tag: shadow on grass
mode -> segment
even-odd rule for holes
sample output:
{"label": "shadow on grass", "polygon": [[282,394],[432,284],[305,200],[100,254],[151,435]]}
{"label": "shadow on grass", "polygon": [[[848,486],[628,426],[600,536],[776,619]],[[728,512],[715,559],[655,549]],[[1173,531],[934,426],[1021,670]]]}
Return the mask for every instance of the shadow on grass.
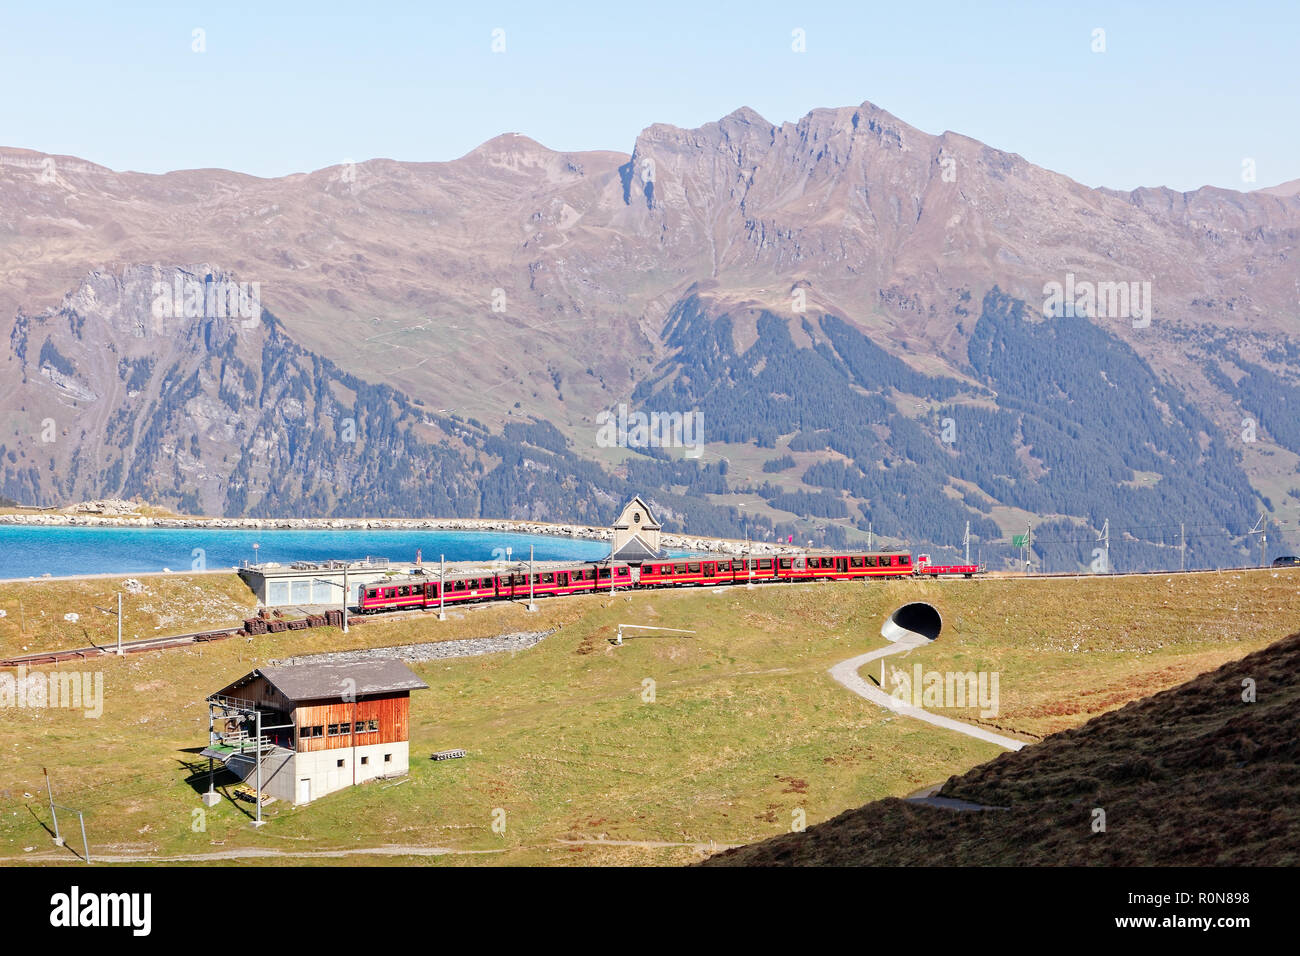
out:
{"label": "shadow on grass", "polygon": [[[48,835],[52,840],[56,839],[56,834],[53,828],[39,817],[31,804],[25,804],[26,808],[39,825]],[[84,852],[79,852],[65,836],[63,838],[63,848],[71,852],[74,857],[82,862],[86,862],[86,858]],[[78,832],[80,832],[80,824],[78,821]]]}
{"label": "shadow on grass", "polygon": [[[243,801],[235,799],[230,790],[231,787],[245,782],[240,776],[223,765],[213,761],[210,774],[209,766],[203,760],[188,760],[179,757],[177,761],[187,772],[184,782],[188,785],[200,796],[208,792],[210,783],[213,791],[218,793],[237,810],[250,820],[254,819],[254,808],[246,807]],[[193,754],[201,753],[203,748],[184,748],[180,753]]]}

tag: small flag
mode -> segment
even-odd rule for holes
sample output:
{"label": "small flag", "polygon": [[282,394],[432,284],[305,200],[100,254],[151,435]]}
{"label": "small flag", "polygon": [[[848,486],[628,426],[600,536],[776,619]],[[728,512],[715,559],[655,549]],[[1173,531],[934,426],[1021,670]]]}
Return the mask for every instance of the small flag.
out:
{"label": "small flag", "polygon": [[1013,535],[1012,540],[1013,547],[1024,547],[1027,542],[1027,535],[1022,534],[1020,535]]}

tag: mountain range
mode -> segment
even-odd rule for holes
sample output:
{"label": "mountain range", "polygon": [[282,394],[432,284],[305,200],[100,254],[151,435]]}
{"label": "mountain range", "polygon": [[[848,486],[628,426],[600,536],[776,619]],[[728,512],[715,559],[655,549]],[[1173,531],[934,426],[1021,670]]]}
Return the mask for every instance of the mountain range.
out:
{"label": "mountain range", "polygon": [[[31,505],[132,495],[184,511],[226,514],[430,514],[605,522],[632,492],[650,497],[669,530],[857,544],[868,540],[940,548],[959,546],[969,520],[975,550],[993,564],[1019,555],[1009,538],[1033,526],[1035,558],[1055,570],[1096,567],[1105,528],[1116,568],[1178,566],[1240,561],[1254,552],[1261,512],[1272,540],[1295,532],[1300,460],[1300,181],[1251,192],[1093,189],[957,133],[926,134],[866,102],[775,126],[747,108],[694,130],[651,125],[626,152],[556,153],[521,135],[501,135],[451,163],[413,163],[379,159],[268,180],[211,168],[156,175],[112,171],[81,159],[0,147],[0,320],[8,343],[0,383],[0,494]],[[636,429],[612,444],[597,420],[623,414],[702,415],[702,448],[639,447]]]}

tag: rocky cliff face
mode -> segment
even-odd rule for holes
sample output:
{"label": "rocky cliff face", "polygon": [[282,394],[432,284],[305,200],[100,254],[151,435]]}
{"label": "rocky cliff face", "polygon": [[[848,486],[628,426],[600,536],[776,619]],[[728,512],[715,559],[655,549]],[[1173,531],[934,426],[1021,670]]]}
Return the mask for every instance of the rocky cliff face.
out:
{"label": "rocky cliff face", "polygon": [[[383,496],[401,490],[425,507],[455,513],[470,507],[460,496],[474,497],[465,458],[434,443],[448,436],[389,390],[362,383],[291,341],[273,316],[263,313],[258,289],[213,266],[181,268],[132,267],[118,275],[91,273],[57,307],[36,315],[19,314],[11,336],[11,414],[0,440],[0,466],[7,494],[24,501],[72,500],[97,494],[136,495],[198,513],[259,513],[316,509],[328,515],[340,504],[379,494],[381,511],[393,507]],[[413,481],[416,473],[428,474],[434,482]]]}
{"label": "rocky cliff face", "polygon": [[[261,308],[259,288],[207,264],[177,269],[135,266],[118,275],[91,273],[55,308],[17,318],[11,336],[5,399],[13,411],[0,421],[0,492],[23,503],[50,504],[103,495],[140,498],[189,514],[273,517],[485,516],[554,522],[575,519],[605,525],[612,510],[637,491],[632,484],[577,457],[557,430],[545,423],[513,424],[503,437],[472,418],[440,413],[390,387],[366,382],[291,340],[278,318]],[[653,499],[669,527],[722,535],[744,533],[731,510],[688,499],[665,489]],[[771,521],[754,526],[770,536]]]}

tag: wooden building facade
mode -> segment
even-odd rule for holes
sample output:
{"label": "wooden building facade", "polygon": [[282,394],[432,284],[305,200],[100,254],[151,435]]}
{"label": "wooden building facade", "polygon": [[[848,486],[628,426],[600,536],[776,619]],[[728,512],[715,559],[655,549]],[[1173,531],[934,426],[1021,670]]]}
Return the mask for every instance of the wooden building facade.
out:
{"label": "wooden building facade", "polygon": [[[399,660],[373,660],[350,663],[297,664],[256,669],[209,697],[209,703],[243,709],[243,731],[228,726],[222,733],[233,739],[244,739],[248,730],[247,712],[260,716],[263,744],[255,749],[262,762],[263,792],[299,805],[366,780],[405,774],[409,771],[409,719],[410,691],[428,687]],[[244,758],[248,748],[232,754],[225,766],[248,778],[257,761]]]}

